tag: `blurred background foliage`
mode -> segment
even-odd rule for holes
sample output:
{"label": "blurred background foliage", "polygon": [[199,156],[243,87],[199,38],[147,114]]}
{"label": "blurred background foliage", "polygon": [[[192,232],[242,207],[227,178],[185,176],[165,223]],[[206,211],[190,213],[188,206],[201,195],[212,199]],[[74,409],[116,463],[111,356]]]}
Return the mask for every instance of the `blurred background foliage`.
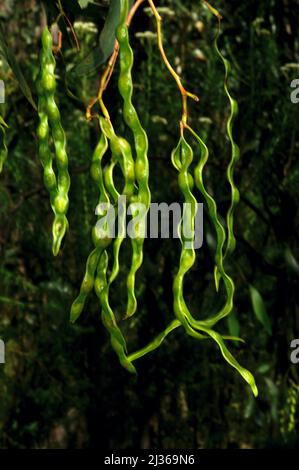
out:
{"label": "blurred background foliage", "polygon": [[[299,76],[298,24],[299,0],[275,0],[215,1],[214,5],[224,16],[221,49],[232,64],[231,88],[240,108],[234,131],[242,156],[235,172],[241,195],[236,220],[237,250],[227,266],[236,283],[236,301],[233,315],[219,329],[242,336],[247,344],[230,346],[238,360],[255,374],[260,394],[256,400],[236,372],[223,361],[213,342],[197,342],[180,331],[173,333],[158,350],[137,362],[138,378],[131,377],[118,364],[100,320],[99,306],[95,296],[91,296],[80,322],[73,326],[68,323],[70,305],[78,290],[91,246],[90,229],[95,220],[96,188],[90,183],[89,168],[92,151],[100,135],[96,123],[86,123],[84,112],[86,104],[95,95],[105,51],[99,47],[109,1],[79,2],[63,0],[61,4],[81,43],[78,53],[67,21],[59,22],[63,35],[62,53],[57,58],[58,100],[67,137],[72,181],[69,216],[70,228],[61,254],[55,260],[51,254],[51,212],[36,151],[36,112],[19,87],[27,83],[34,101],[42,18],[42,1],[0,0],[1,32],[0,77],[6,84],[6,102],[0,109],[8,125],[9,157],[0,179],[0,334],[6,344],[6,364],[0,368],[0,448],[142,447],[183,448],[227,448],[296,447],[298,440],[298,367],[290,362],[290,341],[299,337],[298,282],[299,131],[298,106],[290,102],[290,82]],[[229,144],[226,138],[225,127],[229,111],[223,88],[223,68],[212,47],[216,24],[201,3],[193,0],[161,0],[156,4],[162,8],[166,50],[189,89],[200,96],[200,105],[190,105],[192,125],[205,139],[212,154],[205,173],[207,186],[218,202],[220,213],[225,214],[229,201],[229,189],[224,174],[229,158]],[[148,133],[150,144],[150,181],[154,202],[180,200],[176,174],[170,162],[170,153],[177,141],[180,100],[177,90],[160,60],[155,41],[155,26],[148,11],[141,8],[132,24],[131,37],[135,55],[135,101]],[[137,287],[139,306],[137,317],[123,325],[131,350],[141,346],[165,327],[172,315],[172,279],[178,263],[179,243],[165,240],[147,240],[144,264],[138,275]],[[206,216],[204,228],[205,239],[196,265],[186,283],[187,298],[194,310],[207,315],[219,306],[213,286],[213,255],[215,236]],[[130,138],[121,121],[116,69],[105,98],[118,130]],[[113,290],[112,305],[121,317],[125,303],[125,279],[130,255],[129,244],[122,253],[122,279]],[[57,15],[56,2],[45,2],[50,20]],[[7,62],[6,46],[15,60],[13,71]]]}

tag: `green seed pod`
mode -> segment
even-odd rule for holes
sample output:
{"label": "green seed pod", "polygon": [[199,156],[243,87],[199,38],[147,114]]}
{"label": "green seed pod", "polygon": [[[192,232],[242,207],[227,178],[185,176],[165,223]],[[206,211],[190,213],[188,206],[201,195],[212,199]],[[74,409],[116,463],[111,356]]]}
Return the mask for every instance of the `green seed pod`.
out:
{"label": "green seed pod", "polygon": [[58,253],[61,245],[61,243],[68,228],[68,222],[66,217],[62,214],[60,214],[56,211],[52,228],[53,240],[52,250],[55,257]]}
{"label": "green seed pod", "polygon": [[116,135],[113,128],[111,122],[104,118],[100,118],[100,123],[101,129],[103,133],[109,141],[113,160],[120,165],[124,177],[125,183],[122,194],[129,198],[134,194],[135,173],[134,166],[134,162],[130,145],[125,139]]}
{"label": "green seed pod", "polygon": [[57,133],[60,129],[57,124],[60,120],[61,116],[60,117],[60,112],[54,100],[48,100],[46,104],[47,105],[47,109],[48,115],[51,120],[54,124],[53,125],[52,133],[58,141],[62,141],[64,138],[64,132],[59,135]]}
{"label": "green seed pod", "polygon": [[[61,124],[61,119],[59,110],[55,102],[56,81],[55,76],[55,59],[52,52],[52,36],[47,26],[42,33],[42,48],[40,56],[40,71],[37,82],[39,126],[37,130],[39,157],[44,170],[44,183],[50,195],[51,206],[55,216],[52,229],[53,239],[52,251],[55,256],[58,254],[62,240],[68,227],[66,216],[69,204],[68,194],[70,186],[70,178],[68,172],[68,157],[66,151],[66,140],[64,131]],[[51,132],[54,144],[57,170],[57,179],[53,169],[53,159],[50,146],[50,132]]]}
{"label": "green seed pod", "polygon": [[111,237],[110,237],[106,235],[106,231],[102,233],[95,227],[93,227],[92,232],[92,237],[93,243],[96,248],[105,249],[110,245],[112,241]]}
{"label": "green seed pod", "polygon": [[44,51],[48,51],[51,50],[52,52],[52,36],[48,28],[45,28],[42,33],[42,37],[41,37],[43,49]]}
{"label": "green seed pod", "polygon": [[[99,238],[97,231],[96,232],[95,226],[92,230],[92,238],[95,249],[90,254],[86,263],[86,269],[84,278],[82,282],[79,294],[73,303],[71,309],[71,321],[74,322],[78,319],[82,312],[88,295],[93,290],[95,279],[95,274],[102,251],[108,247],[112,240]],[[109,197],[105,188],[103,179],[102,160],[108,148],[108,144],[107,139],[103,133],[102,134],[93,154],[91,170],[93,175],[96,175],[95,180],[98,186],[100,194],[99,199],[99,203],[109,203]]]}
{"label": "green seed pod", "polygon": [[57,213],[59,214],[63,214],[67,211],[68,207],[69,201],[67,197],[61,195],[57,195],[54,201],[54,205]]}
{"label": "green seed pod", "polygon": [[108,255],[106,251],[103,251],[98,265],[95,283],[95,291],[100,301],[102,309],[102,320],[105,327],[110,335],[111,344],[117,355],[122,366],[126,368],[130,373],[135,373],[136,371],[132,363],[128,359],[126,351],[126,343],[121,331],[117,325],[114,314],[109,304],[109,285],[107,282]]}
{"label": "green seed pod", "polygon": [[[189,332],[188,320],[192,321],[191,315],[185,305],[183,291],[184,278],[186,273],[191,269],[195,261],[195,253],[192,240],[190,248],[185,246],[183,232],[184,234],[184,218],[183,218],[179,227],[182,244],[179,270],[175,277],[173,285],[174,305],[174,311],[176,316],[182,323],[185,327],[187,332]],[[182,135],[178,144],[172,155],[172,161],[178,166],[179,170],[178,180],[179,186],[184,197],[184,202],[191,205],[191,224],[194,229],[194,221],[196,214],[197,206],[197,202],[190,189],[189,184],[189,167],[193,159],[193,153],[192,149]]]}
{"label": "green seed pod", "polygon": [[[208,160],[209,154],[208,148],[200,137],[195,132],[192,128],[188,127],[188,129],[199,144],[200,155],[200,159],[194,170],[194,178],[196,187],[198,188],[206,203],[210,219],[214,226],[217,242],[215,256],[215,265],[223,280],[226,292],[226,302],[219,312],[215,314],[212,318],[206,320],[193,323],[193,327],[200,326],[211,328],[220,320],[226,316],[232,311],[234,294],[235,289],[233,280],[228,275],[225,270],[223,264],[223,250],[225,242],[225,231],[220,221],[218,216],[216,202],[207,191],[204,185],[203,178],[203,170]],[[215,275],[216,290],[218,290],[219,282],[219,278]]]}
{"label": "green seed pod", "polygon": [[41,86],[44,91],[45,92],[54,93],[56,89],[56,82],[55,77],[49,74],[43,74],[41,78]]}
{"label": "green seed pod", "polygon": [[80,292],[78,296],[73,303],[71,308],[70,321],[74,323],[78,319],[82,312],[88,295],[92,290],[94,286],[94,282],[95,274],[98,264],[100,257],[101,251],[96,248],[90,254],[87,260],[86,265],[86,269],[84,277],[81,285]]}
{"label": "green seed pod", "polygon": [[50,193],[55,193],[57,185],[57,182],[55,173],[52,167],[46,167],[44,170],[43,180],[44,182],[45,187],[47,188]]}
{"label": "green seed pod", "polygon": [[[187,334],[200,340],[210,336],[217,343],[224,358],[231,366],[235,368],[250,386],[255,396],[258,394],[254,378],[250,372],[242,367],[231,354],[225,345],[222,337],[216,332],[209,327],[214,324],[221,318],[229,313],[232,307],[232,298],[234,289],[234,285],[232,281],[226,274],[222,265],[222,245],[218,243],[218,249],[220,247],[218,262],[225,284],[227,288],[228,298],[224,308],[212,319],[201,321],[195,320],[185,303],[183,290],[184,286],[184,278],[195,262],[195,253],[191,240],[191,247],[185,245],[186,238],[183,235],[184,221],[183,217],[180,226],[180,230],[182,246],[179,269],[174,279],[173,286],[174,308],[174,312],[178,320],[184,327]],[[194,220],[196,213],[196,200],[193,195],[190,184],[192,181],[189,177],[189,168],[193,159],[193,151],[182,135],[179,142],[172,155],[172,161],[175,167],[179,172],[178,182],[181,190],[184,196],[185,203],[189,203],[191,207],[191,211],[189,223],[194,227]],[[196,173],[196,179],[202,192],[206,198],[210,212],[213,216],[213,220],[218,224],[216,205],[212,198],[207,194],[202,184],[202,171],[203,161],[201,161],[198,166]],[[221,229],[220,235],[224,236]]]}
{"label": "green seed pod", "polygon": [[49,193],[51,205],[54,211],[54,201],[56,196],[57,190],[55,172],[54,174],[52,155],[49,144],[49,125],[47,115],[44,106],[45,100],[43,99],[39,99],[38,107],[38,111],[40,123],[38,129],[38,153],[40,161],[43,167],[44,175],[43,179],[45,186]]}
{"label": "green seed pod", "polygon": [[[134,192],[135,186],[135,171],[131,148],[128,142],[124,139],[116,135],[111,122],[107,119],[100,117],[100,126],[103,133],[109,142],[112,155],[112,161],[105,167],[104,174],[104,178],[105,186],[115,204],[118,204],[120,196],[124,196],[130,200]],[[109,283],[110,284],[115,280],[119,273],[119,257],[121,246],[125,237],[125,221],[126,213],[123,206],[121,212],[118,216],[118,225],[120,229],[114,241],[113,246],[114,260]],[[120,166],[125,182],[121,195],[117,190],[114,183],[113,174],[114,167],[118,164]]]}

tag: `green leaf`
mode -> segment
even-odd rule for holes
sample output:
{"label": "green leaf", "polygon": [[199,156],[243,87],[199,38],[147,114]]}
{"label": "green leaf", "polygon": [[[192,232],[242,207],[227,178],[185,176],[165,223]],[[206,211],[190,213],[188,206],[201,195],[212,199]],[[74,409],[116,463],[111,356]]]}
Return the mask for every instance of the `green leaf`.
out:
{"label": "green leaf", "polygon": [[259,322],[262,324],[269,335],[271,334],[272,330],[271,322],[266,310],[265,304],[263,299],[261,295],[257,289],[253,286],[251,284],[249,287],[251,300],[254,313]]}
{"label": "green leaf", "polygon": [[37,109],[36,105],[32,96],[32,94],[29,86],[13,53],[7,44],[2,24],[0,24],[0,49],[5,59],[11,68],[20,87],[24,95],[33,107],[35,109]]}
{"label": "green leaf", "polygon": [[[115,33],[119,22],[120,12],[120,4],[119,0],[111,0],[109,9],[104,26],[101,32],[98,46],[93,50],[80,62],[71,69],[70,74],[77,76],[92,74],[94,72],[104,63],[105,63],[112,53],[114,48],[115,38]],[[129,0],[130,8],[135,0]],[[84,4],[87,0],[83,0]]]}

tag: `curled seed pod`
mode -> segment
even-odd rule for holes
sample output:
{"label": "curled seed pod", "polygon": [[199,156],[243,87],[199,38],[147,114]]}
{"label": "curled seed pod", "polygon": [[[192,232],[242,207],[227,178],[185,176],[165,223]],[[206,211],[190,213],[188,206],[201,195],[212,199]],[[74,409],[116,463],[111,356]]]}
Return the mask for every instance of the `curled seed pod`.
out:
{"label": "curled seed pod", "polygon": [[[114,260],[111,275],[109,279],[110,284],[115,280],[119,273],[119,255],[121,246],[125,237],[125,224],[126,220],[125,199],[121,199],[119,196],[124,196],[130,200],[134,192],[135,184],[135,177],[134,162],[130,145],[125,139],[116,135],[110,120],[100,117],[100,125],[103,133],[109,141],[112,154],[112,161],[105,167],[104,174],[105,185],[115,204],[118,204],[119,208],[118,215],[118,224],[119,230],[113,244]],[[121,195],[117,190],[114,184],[113,175],[113,171],[116,164],[120,166],[125,182]]]}
{"label": "curled seed pod", "polygon": [[131,267],[127,279],[127,285],[128,297],[126,318],[131,317],[135,312],[137,308],[137,301],[135,293],[135,285],[136,273],[141,266],[143,261],[143,249],[146,227],[146,220],[145,218],[147,211],[145,204],[139,202],[138,196],[135,196],[130,206],[130,212],[134,219],[131,236],[131,241],[133,252]]}
{"label": "curled seed pod", "polygon": [[116,278],[119,273],[119,259],[120,249],[123,242],[125,238],[126,230],[126,207],[125,200],[120,195],[115,186],[113,176],[113,171],[116,164],[116,160],[112,160],[104,169],[104,179],[106,187],[115,205],[117,204],[117,216],[118,230],[113,245],[113,264],[111,273],[109,279],[109,284],[111,284]]}
{"label": "curled seed pod", "polygon": [[102,309],[102,320],[105,327],[110,335],[110,338],[112,346],[117,355],[122,366],[132,373],[136,373],[135,367],[128,358],[126,350],[126,343],[121,331],[117,325],[114,314],[109,304],[109,285],[107,282],[108,255],[105,249],[101,255],[97,270],[95,285],[95,291],[100,301]]}
{"label": "curled seed pod", "polygon": [[[187,334],[193,337],[201,340],[209,336],[217,343],[224,358],[231,366],[235,368],[250,386],[254,395],[257,396],[258,392],[254,378],[250,372],[241,366],[231,354],[224,343],[222,336],[210,328],[208,324],[213,324],[213,320],[219,321],[219,314],[212,319],[207,321],[196,321],[189,310],[184,299],[183,288],[185,275],[193,266],[195,259],[195,253],[192,241],[188,240],[188,247],[185,246],[186,240],[184,233],[183,220],[180,226],[180,232],[182,244],[182,248],[179,269],[173,284],[174,306],[174,312],[177,318],[184,327]],[[178,180],[180,189],[184,196],[185,203],[189,203],[191,210],[189,216],[189,222],[194,229],[194,220],[196,213],[196,200],[193,195],[190,186],[190,179],[188,176],[188,171],[193,159],[193,151],[182,135],[178,145],[174,151],[172,157],[172,161],[176,163],[179,169],[179,176]],[[231,281],[224,271],[220,262],[221,273],[225,282]],[[231,305],[229,300],[220,314],[225,315],[225,309],[229,310]],[[197,175],[197,177],[201,175],[200,171]]]}
{"label": "curled seed pod", "polygon": [[105,166],[104,171],[104,179],[105,185],[109,194],[111,197],[114,204],[117,204],[117,202],[120,196],[120,194],[115,187],[113,175],[114,169],[116,165],[116,160],[112,160]]}
{"label": "curled seed pod", "polygon": [[[108,241],[99,238],[93,229],[92,235],[95,248],[90,254],[87,260],[85,274],[81,285],[79,294],[71,306],[71,311],[70,318],[71,322],[75,322],[79,317],[83,310],[87,297],[94,287],[95,275],[96,271],[102,251],[108,245]],[[100,139],[96,147],[92,158],[91,173],[92,177],[97,184],[100,192],[99,203],[109,203],[109,198],[106,190],[104,184],[102,166],[102,160],[107,150],[108,146],[107,138],[102,133]]]}
{"label": "curled seed pod", "polygon": [[[102,230],[101,225],[98,229],[98,224],[107,213],[110,207],[110,200],[108,192],[105,186],[104,177],[104,172],[102,166],[102,160],[108,148],[108,142],[106,136],[103,134],[101,134],[100,140],[94,152],[92,160],[91,171],[91,175],[98,185],[100,195],[96,213],[99,216],[98,221],[92,231],[92,236],[95,247],[99,248],[102,250],[108,247],[111,243],[111,239],[109,229],[109,225],[105,224]],[[100,206],[104,203],[104,209]]]}
{"label": "curled seed pod", "polygon": [[69,205],[68,193],[70,188],[70,178],[68,170],[68,158],[66,150],[66,140],[64,131],[61,124],[60,113],[54,99],[54,96],[47,98],[47,111],[52,133],[55,149],[57,172],[57,195],[55,199],[54,204],[56,214],[63,216],[63,223],[60,230],[56,235],[54,230],[53,233],[53,251],[54,255],[58,254],[62,240],[65,234],[68,225],[66,216]]}
{"label": "curled seed pod", "polygon": [[[134,59],[133,52],[130,46],[128,29],[126,22],[129,6],[128,0],[120,0],[120,23],[116,32],[116,36],[119,43],[120,73],[118,83],[119,91],[123,99],[123,116],[126,123],[133,133],[136,153],[135,170],[136,180],[138,187],[138,202],[144,205],[145,209],[143,216],[143,223],[145,223],[146,217],[150,206],[151,196],[148,182],[149,178],[148,147],[148,141],[146,133],[141,124],[137,113],[132,101],[133,89],[132,70]],[[135,279],[136,273],[142,264],[143,256],[144,235],[132,239],[133,257],[130,271],[127,280],[128,294],[127,317],[132,316],[135,312],[137,307],[137,303],[135,295]]]}
{"label": "curled seed pod", "polygon": [[[81,313],[87,295],[93,287],[100,301],[102,309],[102,321],[110,336],[111,344],[117,355],[123,367],[132,373],[135,373],[135,368],[127,358],[126,349],[126,343],[121,331],[117,325],[114,314],[109,304],[109,287],[110,283],[107,282],[108,254],[106,249],[111,242],[111,238],[103,238],[95,226],[92,232],[93,240],[96,248],[89,257],[86,268],[86,274],[81,287],[80,293],[72,306],[71,319],[75,320]],[[132,164],[132,158],[129,144],[115,135],[112,125],[100,116],[99,120],[102,133],[99,143],[96,148],[92,159],[91,172],[93,178],[98,184],[100,192],[100,203],[104,202],[110,204],[109,194],[112,195],[113,201],[117,202],[119,194],[115,187],[113,179],[113,169],[116,164],[120,165],[125,178],[124,195],[131,195],[130,186],[134,185],[134,168]],[[102,159],[108,147],[108,139],[112,152],[112,160],[103,172],[102,165]],[[118,248],[114,248],[115,256],[118,264],[118,255],[119,245],[121,241],[117,240]],[[105,215],[105,211],[99,212],[99,219]]]}
{"label": "curled seed pod", "polygon": [[[58,253],[64,236],[68,228],[68,221],[65,215],[57,213],[56,212],[54,219],[52,229],[53,240],[52,247],[52,251],[54,256],[57,256]],[[55,204],[55,210],[56,208],[56,201]]]}
{"label": "curled seed pod", "polygon": [[0,116],[0,173],[2,172],[3,166],[6,160],[8,155],[8,151],[6,139],[6,130],[5,128],[7,127],[4,121],[1,117],[1,114]]}
{"label": "curled seed pod", "polygon": [[[52,51],[52,36],[47,26],[42,33],[42,48],[40,56],[40,70],[37,82],[39,124],[37,132],[39,144],[38,146],[40,159],[44,170],[44,183],[50,195],[51,206],[55,216],[52,229],[53,240],[52,251],[55,256],[58,254],[62,240],[68,227],[68,222],[66,216],[69,204],[68,194],[70,186],[70,179],[68,171],[68,157],[66,151],[66,140],[64,131],[61,122],[60,113],[55,101],[55,92],[56,88],[55,69],[56,63]],[[53,169],[53,160],[49,140],[50,132],[51,132],[54,144],[57,170],[57,178]]]}
{"label": "curled seed pod", "polygon": [[125,183],[122,194],[129,198],[133,195],[135,186],[135,177],[134,162],[130,145],[125,139],[115,134],[113,127],[110,120],[100,117],[100,123],[101,129],[109,141],[113,160],[118,164],[119,164],[124,177]]}
{"label": "curled seed pod", "polygon": [[[180,222],[179,233],[182,244],[180,262],[178,271],[174,279],[173,285],[174,307],[174,312],[176,316],[185,328],[188,334],[191,330],[190,323],[192,323],[192,317],[185,303],[184,298],[183,289],[185,274],[193,267],[195,260],[195,252],[192,240],[186,244],[186,240],[184,236],[184,216]],[[189,167],[193,159],[193,150],[182,135],[177,146],[172,153],[172,162],[179,162],[179,175],[178,180],[180,189],[184,197],[184,202],[190,205],[191,209],[189,216],[189,229],[194,230],[197,207],[197,202],[189,187],[189,180],[188,176],[189,172]]]}
{"label": "curled seed pod", "polygon": [[71,307],[70,320],[73,324],[77,320],[83,311],[88,294],[91,292],[94,286],[94,282],[95,274],[98,264],[101,252],[97,247],[90,254],[87,260],[86,265],[86,269],[85,273],[80,289],[80,293],[74,301]]}
{"label": "curled seed pod", "polygon": [[[229,314],[233,307],[233,301],[235,288],[234,283],[230,276],[225,272],[223,264],[223,249],[225,241],[225,231],[218,217],[217,206],[215,201],[206,190],[203,179],[203,170],[207,161],[209,156],[209,152],[207,147],[201,138],[195,132],[191,127],[187,126],[187,128],[195,138],[199,144],[200,152],[200,158],[194,170],[194,178],[196,187],[198,188],[204,199],[207,205],[209,216],[215,230],[217,240],[215,256],[215,266],[223,279],[226,292],[226,302],[222,309],[215,315],[211,318],[203,321],[199,321],[192,325],[204,326],[210,328],[214,326],[217,322]],[[215,275],[216,287],[218,291],[218,283]]]}
{"label": "curled seed pod", "polygon": [[111,273],[109,279],[110,284],[115,280],[119,272],[119,259],[120,249],[124,239],[126,235],[126,203],[125,198],[119,197],[118,201],[117,218],[117,222],[118,226],[117,235],[113,244],[113,264]]}
{"label": "curled seed pod", "polygon": [[233,133],[233,122],[238,112],[238,105],[235,99],[232,98],[228,86],[228,82],[231,68],[228,60],[224,57],[219,48],[218,43],[220,32],[220,22],[214,43],[215,49],[223,64],[225,69],[224,88],[226,94],[230,105],[230,114],[227,122],[226,129],[231,146],[231,158],[227,170],[227,177],[231,190],[231,203],[226,216],[228,234],[226,248],[224,255],[224,259],[234,251],[236,243],[233,227],[234,227],[234,212],[239,200],[239,192],[234,181],[234,172],[235,166],[240,156],[240,150],[234,140]]}
{"label": "curled seed pod", "polygon": [[220,350],[223,357],[232,367],[236,369],[243,378],[250,386],[254,396],[258,396],[258,390],[253,376],[248,370],[241,366],[238,362],[232,355],[227,348],[223,340],[223,337],[218,333],[211,329],[202,327],[202,331],[211,337],[218,345]]}

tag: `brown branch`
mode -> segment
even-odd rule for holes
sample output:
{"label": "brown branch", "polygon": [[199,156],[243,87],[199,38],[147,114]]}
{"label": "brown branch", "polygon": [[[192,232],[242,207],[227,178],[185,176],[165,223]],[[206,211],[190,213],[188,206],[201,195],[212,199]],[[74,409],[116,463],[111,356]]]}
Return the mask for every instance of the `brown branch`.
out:
{"label": "brown branch", "polygon": [[199,101],[199,98],[195,95],[187,91],[182,84],[181,79],[175,71],[169,61],[165,52],[163,44],[162,25],[161,27],[162,19],[157,10],[153,1],[154,0],[148,0],[148,1],[156,22],[157,31],[158,45],[162,59],[170,73],[176,82],[182,97],[182,111],[181,128],[181,132],[183,132],[183,127],[187,124],[188,116],[188,108],[187,103],[188,97],[196,101]]}

